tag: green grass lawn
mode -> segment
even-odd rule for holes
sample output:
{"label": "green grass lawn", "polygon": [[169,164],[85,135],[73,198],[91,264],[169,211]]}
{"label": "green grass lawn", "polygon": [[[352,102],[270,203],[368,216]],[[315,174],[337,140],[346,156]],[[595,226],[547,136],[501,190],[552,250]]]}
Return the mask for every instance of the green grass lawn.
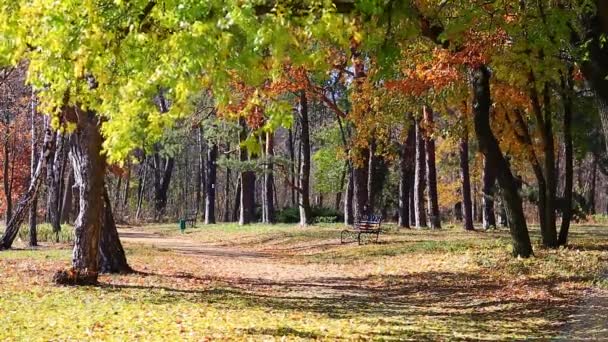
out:
{"label": "green grass lawn", "polygon": [[[57,287],[50,282],[53,272],[68,265],[71,253],[67,244],[48,244],[37,250],[22,249],[0,252],[0,326],[0,340],[18,341],[75,340],[364,340],[507,340],[569,338],[582,334],[569,328],[576,321],[589,320],[578,315],[585,309],[590,291],[605,294],[607,286],[601,272],[608,266],[608,227],[573,227],[572,248],[549,251],[536,247],[536,257],[526,260],[510,258],[508,231],[464,232],[457,228],[434,231],[398,230],[390,227],[379,244],[339,244],[340,225],[325,225],[303,228],[287,225],[239,227],[235,225],[198,226],[182,235],[174,224],[120,228],[125,231],[154,233],[151,242],[125,242],[129,262],[138,272],[133,274],[101,276],[101,285],[93,287]],[[165,239],[173,245],[187,244],[188,250],[154,247],[154,243]],[[605,327],[596,326],[583,337],[607,337]]]}

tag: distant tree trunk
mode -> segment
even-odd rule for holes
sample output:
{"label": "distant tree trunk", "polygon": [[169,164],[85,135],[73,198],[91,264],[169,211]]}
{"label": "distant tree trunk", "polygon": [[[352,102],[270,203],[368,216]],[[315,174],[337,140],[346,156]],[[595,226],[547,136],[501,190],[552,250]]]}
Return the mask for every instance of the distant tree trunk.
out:
{"label": "distant tree trunk", "polygon": [[153,160],[154,162],[154,189],[155,219],[157,221],[161,220],[165,216],[168,196],[169,187],[175,163],[175,159],[172,157],[165,158],[164,164],[159,153],[155,153]]}
{"label": "distant tree trunk", "polygon": [[217,166],[216,166],[218,154],[218,148],[217,144],[213,143],[208,147],[207,163],[206,172],[207,172],[206,181],[206,197],[205,224],[216,224],[215,213],[215,207],[217,172]]}
{"label": "distant tree trunk", "polygon": [[441,229],[441,220],[438,201],[437,178],[435,148],[435,140],[431,136],[434,126],[433,112],[428,106],[423,107],[424,125],[427,132],[424,135],[424,139],[426,155],[427,182],[428,186],[428,210],[430,217],[430,224],[433,229]]}
{"label": "distant tree trunk", "polygon": [[344,200],[344,219],[346,225],[352,225],[354,222],[353,204],[354,190],[353,169],[349,161],[347,168],[347,181],[346,188]]}
{"label": "distant tree trunk", "polygon": [[340,211],[340,204],[342,199],[342,195],[345,185],[348,167],[348,162],[346,162],[345,165],[344,170],[341,175],[340,182],[340,191],[336,192],[335,197],[335,202],[334,207],[336,211]]}
{"label": "distant tree trunk", "polygon": [[[288,129],[288,148],[291,164],[290,180],[291,184],[296,184],[295,175],[295,157],[294,138],[292,129]],[[291,207],[295,207],[296,201],[296,192],[294,186],[290,187],[291,203]]]}
{"label": "distant tree trunk", "polygon": [[465,230],[474,230],[473,219],[473,214],[471,194],[471,187],[469,167],[469,155],[468,151],[469,147],[468,136],[468,131],[465,126],[463,130],[463,135],[461,138],[459,146],[460,166],[461,186],[463,218],[463,225]]}
{"label": "distant tree trunk", "polygon": [[598,164],[597,157],[594,156],[592,162],[590,173],[591,180],[590,181],[590,188],[588,194],[588,198],[587,200],[589,208],[589,214],[595,215],[596,211],[595,209],[596,205],[596,192],[597,174]]}
{"label": "distant tree trunk", "polygon": [[12,194],[10,180],[11,182],[10,169],[10,146],[9,139],[10,133],[8,130],[8,118],[6,122],[7,127],[7,131],[3,143],[3,182],[4,197],[5,197],[6,205],[5,220],[7,226],[11,220],[12,208]]}
{"label": "distant tree trunk", "polygon": [[114,193],[114,202],[113,207],[116,211],[118,207],[119,209],[120,203],[120,199],[122,187],[122,175],[118,175],[120,176],[117,176],[117,180],[116,189]]}
{"label": "distant tree trunk", "polygon": [[483,215],[482,220],[484,229],[488,229],[491,227],[496,227],[496,221],[494,207],[494,184],[496,180],[495,171],[490,166],[490,165],[484,157],[483,168],[483,173],[482,177],[483,181],[482,196],[482,207]]}
{"label": "distant tree trunk", "polygon": [[414,125],[410,125],[407,137],[404,143],[402,144],[400,154],[400,160],[399,195],[399,208],[398,226],[404,228],[410,228],[410,189],[413,185],[411,182],[411,176],[414,172],[414,158],[412,158],[415,153],[415,129]]}
{"label": "distant tree trunk", "polygon": [[6,226],[4,234],[0,239],[0,250],[6,249],[10,249],[18,233],[19,229],[24,221],[29,211],[42,183],[44,176],[46,172],[46,168],[51,158],[51,152],[55,147],[55,135],[50,126],[50,119],[45,122],[44,136],[42,146],[42,151],[34,175],[31,180],[27,191],[20,199],[10,221]]}
{"label": "distant tree trunk", "polygon": [[232,221],[238,222],[240,217],[241,199],[241,178],[240,174],[237,178],[237,185],[235,193],[235,204],[233,210],[232,217]]}
{"label": "distant tree trunk", "polygon": [[146,158],[145,155],[142,159],[142,161],[140,169],[140,175],[138,185],[138,192],[137,205],[135,219],[136,221],[139,220],[140,215],[142,207],[144,194],[147,175],[148,167],[146,162]]}
{"label": "distant tree trunk", "polygon": [[[239,225],[246,225],[251,223],[254,219],[255,201],[255,172],[250,170],[241,171],[240,194],[240,210]],[[245,162],[250,159],[246,147],[240,147],[240,158],[241,162]],[[241,117],[240,122],[241,126],[240,141],[245,141],[247,132],[246,131],[246,126],[244,121]]]}
{"label": "distant tree trunk", "polygon": [[74,182],[73,172],[68,163],[67,167],[69,168],[67,174],[67,179],[63,195],[62,203],[61,220],[62,223],[67,224],[71,222],[72,206],[72,190]]}
{"label": "distant tree trunk", "polygon": [[375,153],[376,145],[375,138],[371,138],[370,146],[368,150],[369,154],[367,160],[368,165],[367,166],[367,192],[368,196],[367,207],[367,214],[373,214],[375,210],[374,205],[374,200],[375,192],[374,186],[375,168],[376,162]]}
{"label": "distant tree trunk", "polygon": [[74,231],[75,236],[71,271],[59,271],[54,277],[55,283],[66,284],[96,284],[99,271],[99,252],[104,212],[104,175],[106,166],[105,157],[102,153],[102,144],[103,140],[100,130],[100,119],[92,112],[81,112],[76,115],[78,119],[77,128],[73,135],[73,141],[70,156],[74,170],[75,182],[78,186],[80,194],[79,199],[79,214],[76,220]]}
{"label": "distant tree trunk", "polygon": [[265,215],[266,223],[275,223],[275,204],[273,195],[274,181],[273,169],[274,147],[274,134],[271,132],[266,132],[266,144],[265,148],[266,156],[268,160],[266,167],[266,172],[264,175],[264,191]]}
{"label": "distant tree trunk", "polygon": [[130,187],[132,164],[129,162],[127,169],[126,183],[125,186],[122,205],[122,210],[128,210],[128,204],[130,193]]}
{"label": "distant tree trunk", "polygon": [[[409,188],[409,211],[410,227],[416,226],[415,214],[416,210],[415,203],[416,199],[415,183],[415,151],[412,157],[412,162],[414,171],[410,173],[409,178],[409,182],[411,185]],[[415,138],[414,140],[414,146],[415,144]]]}
{"label": "distant tree trunk", "polygon": [[415,195],[414,199],[416,228],[427,227],[427,220],[425,208],[425,199],[424,195],[426,186],[426,157],[423,133],[418,119],[415,120],[415,143],[416,147],[415,162],[415,172],[414,189]]}
{"label": "distant tree trunk", "polygon": [[542,243],[546,247],[553,248],[557,247],[556,212],[556,198],[557,184],[555,168],[555,157],[554,140],[552,124],[552,119],[549,84],[545,83],[543,91],[543,105],[541,106],[540,100],[534,82],[534,76],[530,75],[531,83],[530,94],[533,112],[542,144],[542,164],[535,154],[532,139],[527,131],[519,112],[517,118],[521,130],[528,146],[530,159],[538,183],[539,193],[538,208]]}
{"label": "distant tree trunk", "polygon": [[203,197],[202,193],[204,173],[206,173],[204,165],[204,153],[202,125],[197,130],[198,156],[198,168],[196,178],[196,185],[195,189],[196,197],[196,211],[197,215],[202,212],[202,208],[206,209],[206,205],[203,204]]}
{"label": "distant tree trunk", "polygon": [[[31,136],[30,145],[30,186],[34,179],[38,162],[37,134],[36,123],[37,109],[36,96],[34,90],[32,89],[30,100],[30,132]],[[29,246],[34,247],[38,245],[37,240],[37,199],[38,195],[36,192],[29,209]]]}
{"label": "distant tree trunk", "polygon": [[66,137],[61,133],[57,131],[56,144],[56,150],[54,151],[53,162],[47,167],[47,208],[48,218],[58,242],[58,235],[61,229],[60,201],[61,197],[60,185],[62,176],[62,165],[64,164],[63,157],[65,157],[64,151],[64,147],[66,144]]}
{"label": "distant tree trunk", "polygon": [[[168,191],[174,167],[175,161],[173,157],[165,157],[164,167],[161,161],[161,157],[159,153],[155,153],[153,158],[154,166],[154,196],[155,214],[154,216],[156,221],[160,221],[165,216],[168,197]],[[166,113],[169,109],[168,104],[163,93],[161,91],[158,97],[159,101],[159,109],[161,113]]]}
{"label": "distant tree trunk", "polygon": [[564,109],[563,126],[563,130],[565,170],[565,183],[563,195],[564,201],[562,209],[562,220],[558,240],[558,244],[562,246],[567,245],[569,231],[572,215],[573,177],[573,149],[572,126],[572,97],[573,89],[572,70],[569,70],[569,76],[562,78],[562,97]]}
{"label": "distant tree trunk", "polygon": [[490,109],[491,105],[490,80],[490,71],[484,66],[479,66],[474,69],[472,73],[473,102],[473,115],[476,135],[479,145],[480,150],[493,169],[497,170],[497,178],[505,202],[508,208],[509,222],[510,231],[513,243],[513,255],[520,256],[525,258],[530,257],[533,253],[522,205],[522,201],[518,191],[518,184],[511,172],[510,167],[503,155],[497,140],[492,132],[490,124]]}
{"label": "distant tree trunk", "polygon": [[305,91],[301,91],[300,96],[300,111],[301,135],[300,139],[301,143],[301,162],[299,182],[300,198],[299,202],[300,220],[300,226],[306,226],[312,222],[312,219],[310,203],[310,169],[311,165],[309,129],[308,104]]}
{"label": "distant tree trunk", "polygon": [[[223,222],[229,222],[230,220],[230,203],[231,181],[232,183],[231,176],[231,169],[226,167],[225,178],[224,197],[224,201]],[[228,145],[226,148],[228,151],[230,148]]]}
{"label": "distant tree trunk", "polygon": [[104,188],[103,198],[104,208],[102,223],[101,234],[99,244],[99,273],[129,273],[133,271],[128,264],[117,230],[109,197],[106,189]]}

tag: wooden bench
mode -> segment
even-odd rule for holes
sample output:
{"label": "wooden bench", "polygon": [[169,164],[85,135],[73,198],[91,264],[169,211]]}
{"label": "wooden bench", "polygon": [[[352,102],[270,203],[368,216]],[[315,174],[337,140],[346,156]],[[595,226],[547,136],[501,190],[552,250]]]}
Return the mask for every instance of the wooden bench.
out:
{"label": "wooden bench", "polygon": [[356,220],[354,226],[350,229],[346,229],[341,232],[341,243],[349,242],[347,241],[352,240],[356,240],[360,246],[362,242],[361,236],[369,235],[373,238],[375,234],[375,242],[377,243],[379,239],[379,235],[381,232],[381,227],[382,217],[374,215],[368,215]]}
{"label": "wooden bench", "polygon": [[197,220],[197,213],[196,211],[193,211],[189,212],[185,215],[184,215],[183,219],[186,223],[190,223],[190,227],[195,227]]}

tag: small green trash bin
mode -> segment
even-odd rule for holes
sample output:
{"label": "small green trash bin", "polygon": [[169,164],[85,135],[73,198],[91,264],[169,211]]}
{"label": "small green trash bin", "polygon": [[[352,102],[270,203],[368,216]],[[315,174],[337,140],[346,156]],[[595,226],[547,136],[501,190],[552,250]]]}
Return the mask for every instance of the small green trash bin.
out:
{"label": "small green trash bin", "polygon": [[182,219],[180,219],[179,222],[179,228],[182,234],[183,232],[184,234],[184,232],[186,228],[186,220]]}

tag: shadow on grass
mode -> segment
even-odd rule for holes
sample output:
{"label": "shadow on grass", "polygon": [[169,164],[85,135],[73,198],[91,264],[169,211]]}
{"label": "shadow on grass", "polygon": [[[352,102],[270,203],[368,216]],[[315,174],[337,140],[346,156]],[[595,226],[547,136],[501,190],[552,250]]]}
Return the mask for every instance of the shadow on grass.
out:
{"label": "shadow on grass", "polygon": [[[412,338],[420,340],[457,339],[453,331],[469,336],[473,334],[515,336],[537,338],[559,336],[555,322],[580,310],[584,304],[554,290],[563,282],[588,279],[561,278],[549,280],[526,280],[525,284],[508,284],[486,276],[464,273],[427,272],[403,276],[337,277],[323,277],[281,282],[270,279],[236,278],[199,278],[190,274],[170,276],[146,274],[172,278],[177,282],[182,278],[214,282],[212,287],[205,289],[184,289],[167,286],[115,285],[101,285],[107,291],[146,290],[141,296],[128,296],[131,300],[146,301],[156,304],[169,304],[182,301],[212,304],[227,310],[240,310],[244,308],[261,308],[266,311],[314,313],[334,319],[345,319],[374,326],[374,338]],[[246,333],[279,336],[287,335],[305,338],[320,338],[310,332],[290,327],[275,329],[256,327]],[[549,293],[543,298],[536,298],[525,291],[536,291]],[[602,310],[598,310],[587,314],[602,315]],[[523,295],[518,292],[517,286],[524,286]]]}

